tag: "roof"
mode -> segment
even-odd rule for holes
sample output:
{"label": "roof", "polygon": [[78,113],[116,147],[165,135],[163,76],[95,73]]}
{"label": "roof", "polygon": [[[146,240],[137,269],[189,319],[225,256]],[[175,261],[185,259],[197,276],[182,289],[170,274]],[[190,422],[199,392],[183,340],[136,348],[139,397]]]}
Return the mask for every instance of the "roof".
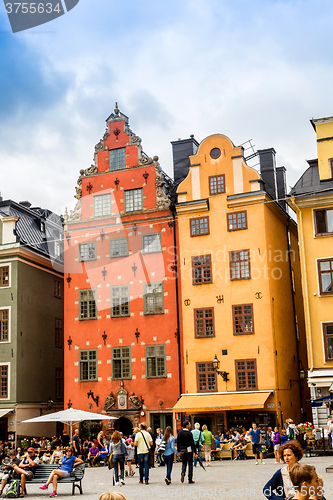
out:
{"label": "roof", "polygon": [[[46,209],[42,209],[39,207],[30,208],[10,200],[0,201],[0,215],[4,217],[9,216],[14,216],[18,217],[16,224],[16,235],[19,242],[31,251],[42,255],[47,258],[51,258],[60,262],[63,262],[63,256],[57,257],[54,251],[54,242],[57,241],[62,245],[63,237],[63,231],[62,220],[60,216]],[[45,233],[41,229],[41,222],[45,223]]]}
{"label": "roof", "polygon": [[290,196],[309,195],[315,195],[322,192],[333,191],[333,180],[331,179],[321,181],[319,177],[318,160],[314,159],[308,161],[309,167],[303,174],[291,190]]}

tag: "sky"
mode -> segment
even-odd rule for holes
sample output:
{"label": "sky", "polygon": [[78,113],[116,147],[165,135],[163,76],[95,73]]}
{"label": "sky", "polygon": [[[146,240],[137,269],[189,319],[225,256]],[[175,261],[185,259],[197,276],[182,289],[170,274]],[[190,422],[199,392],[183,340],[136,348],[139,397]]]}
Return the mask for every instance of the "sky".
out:
{"label": "sky", "polygon": [[226,135],[238,146],[251,138],[255,149],[275,147],[278,166],[286,166],[288,185],[292,187],[307,167],[306,160],[317,157],[315,132],[308,120],[333,115],[332,89],[333,73],[332,27],[333,5],[332,0],[283,0],[168,0],[148,1],[80,0],[77,6],[61,17],[39,27],[13,34],[3,4],[0,2],[0,191],[4,199],[27,200],[38,206],[63,214],[66,206],[73,208],[76,183],[80,169],[87,169],[93,162],[94,146],[105,132],[105,120],[113,110],[116,100],[121,111],[129,117],[131,129],[142,138],[143,149],[150,156],[158,155],[163,169],[172,177],[172,155],[170,142],[193,134],[199,142],[211,134],[220,133]]}

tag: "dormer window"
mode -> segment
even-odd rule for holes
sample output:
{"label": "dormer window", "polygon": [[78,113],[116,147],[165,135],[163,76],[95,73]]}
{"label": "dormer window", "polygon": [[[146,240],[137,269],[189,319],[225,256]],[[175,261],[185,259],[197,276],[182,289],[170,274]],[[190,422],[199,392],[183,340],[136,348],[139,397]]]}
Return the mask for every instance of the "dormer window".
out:
{"label": "dormer window", "polygon": [[45,222],[41,221],[41,232],[44,233],[45,233]]}
{"label": "dormer window", "polygon": [[110,171],[125,169],[126,166],[125,161],[125,148],[120,148],[118,149],[110,150],[109,153],[109,167]]}

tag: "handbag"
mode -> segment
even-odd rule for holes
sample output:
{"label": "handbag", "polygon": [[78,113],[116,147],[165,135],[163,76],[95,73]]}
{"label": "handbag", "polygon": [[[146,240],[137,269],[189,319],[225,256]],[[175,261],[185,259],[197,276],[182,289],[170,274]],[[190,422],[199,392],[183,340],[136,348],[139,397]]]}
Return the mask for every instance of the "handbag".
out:
{"label": "handbag", "polygon": [[127,450],[125,444],[124,445],[123,441],[121,441],[120,448],[120,450],[122,454],[127,455]]}
{"label": "handbag", "polygon": [[112,459],[113,457],[113,452],[111,452],[109,456],[108,463],[108,468],[109,470],[113,468],[114,467]]}

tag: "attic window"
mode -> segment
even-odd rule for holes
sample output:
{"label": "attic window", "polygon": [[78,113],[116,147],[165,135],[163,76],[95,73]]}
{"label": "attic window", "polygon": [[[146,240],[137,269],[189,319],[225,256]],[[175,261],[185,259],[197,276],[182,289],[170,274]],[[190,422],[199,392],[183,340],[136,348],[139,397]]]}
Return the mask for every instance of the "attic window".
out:
{"label": "attic window", "polygon": [[221,155],[221,150],[218,148],[213,148],[210,153],[211,158],[214,159],[218,159]]}
{"label": "attic window", "polygon": [[45,224],[42,220],[41,222],[41,232],[44,233],[45,233]]}

